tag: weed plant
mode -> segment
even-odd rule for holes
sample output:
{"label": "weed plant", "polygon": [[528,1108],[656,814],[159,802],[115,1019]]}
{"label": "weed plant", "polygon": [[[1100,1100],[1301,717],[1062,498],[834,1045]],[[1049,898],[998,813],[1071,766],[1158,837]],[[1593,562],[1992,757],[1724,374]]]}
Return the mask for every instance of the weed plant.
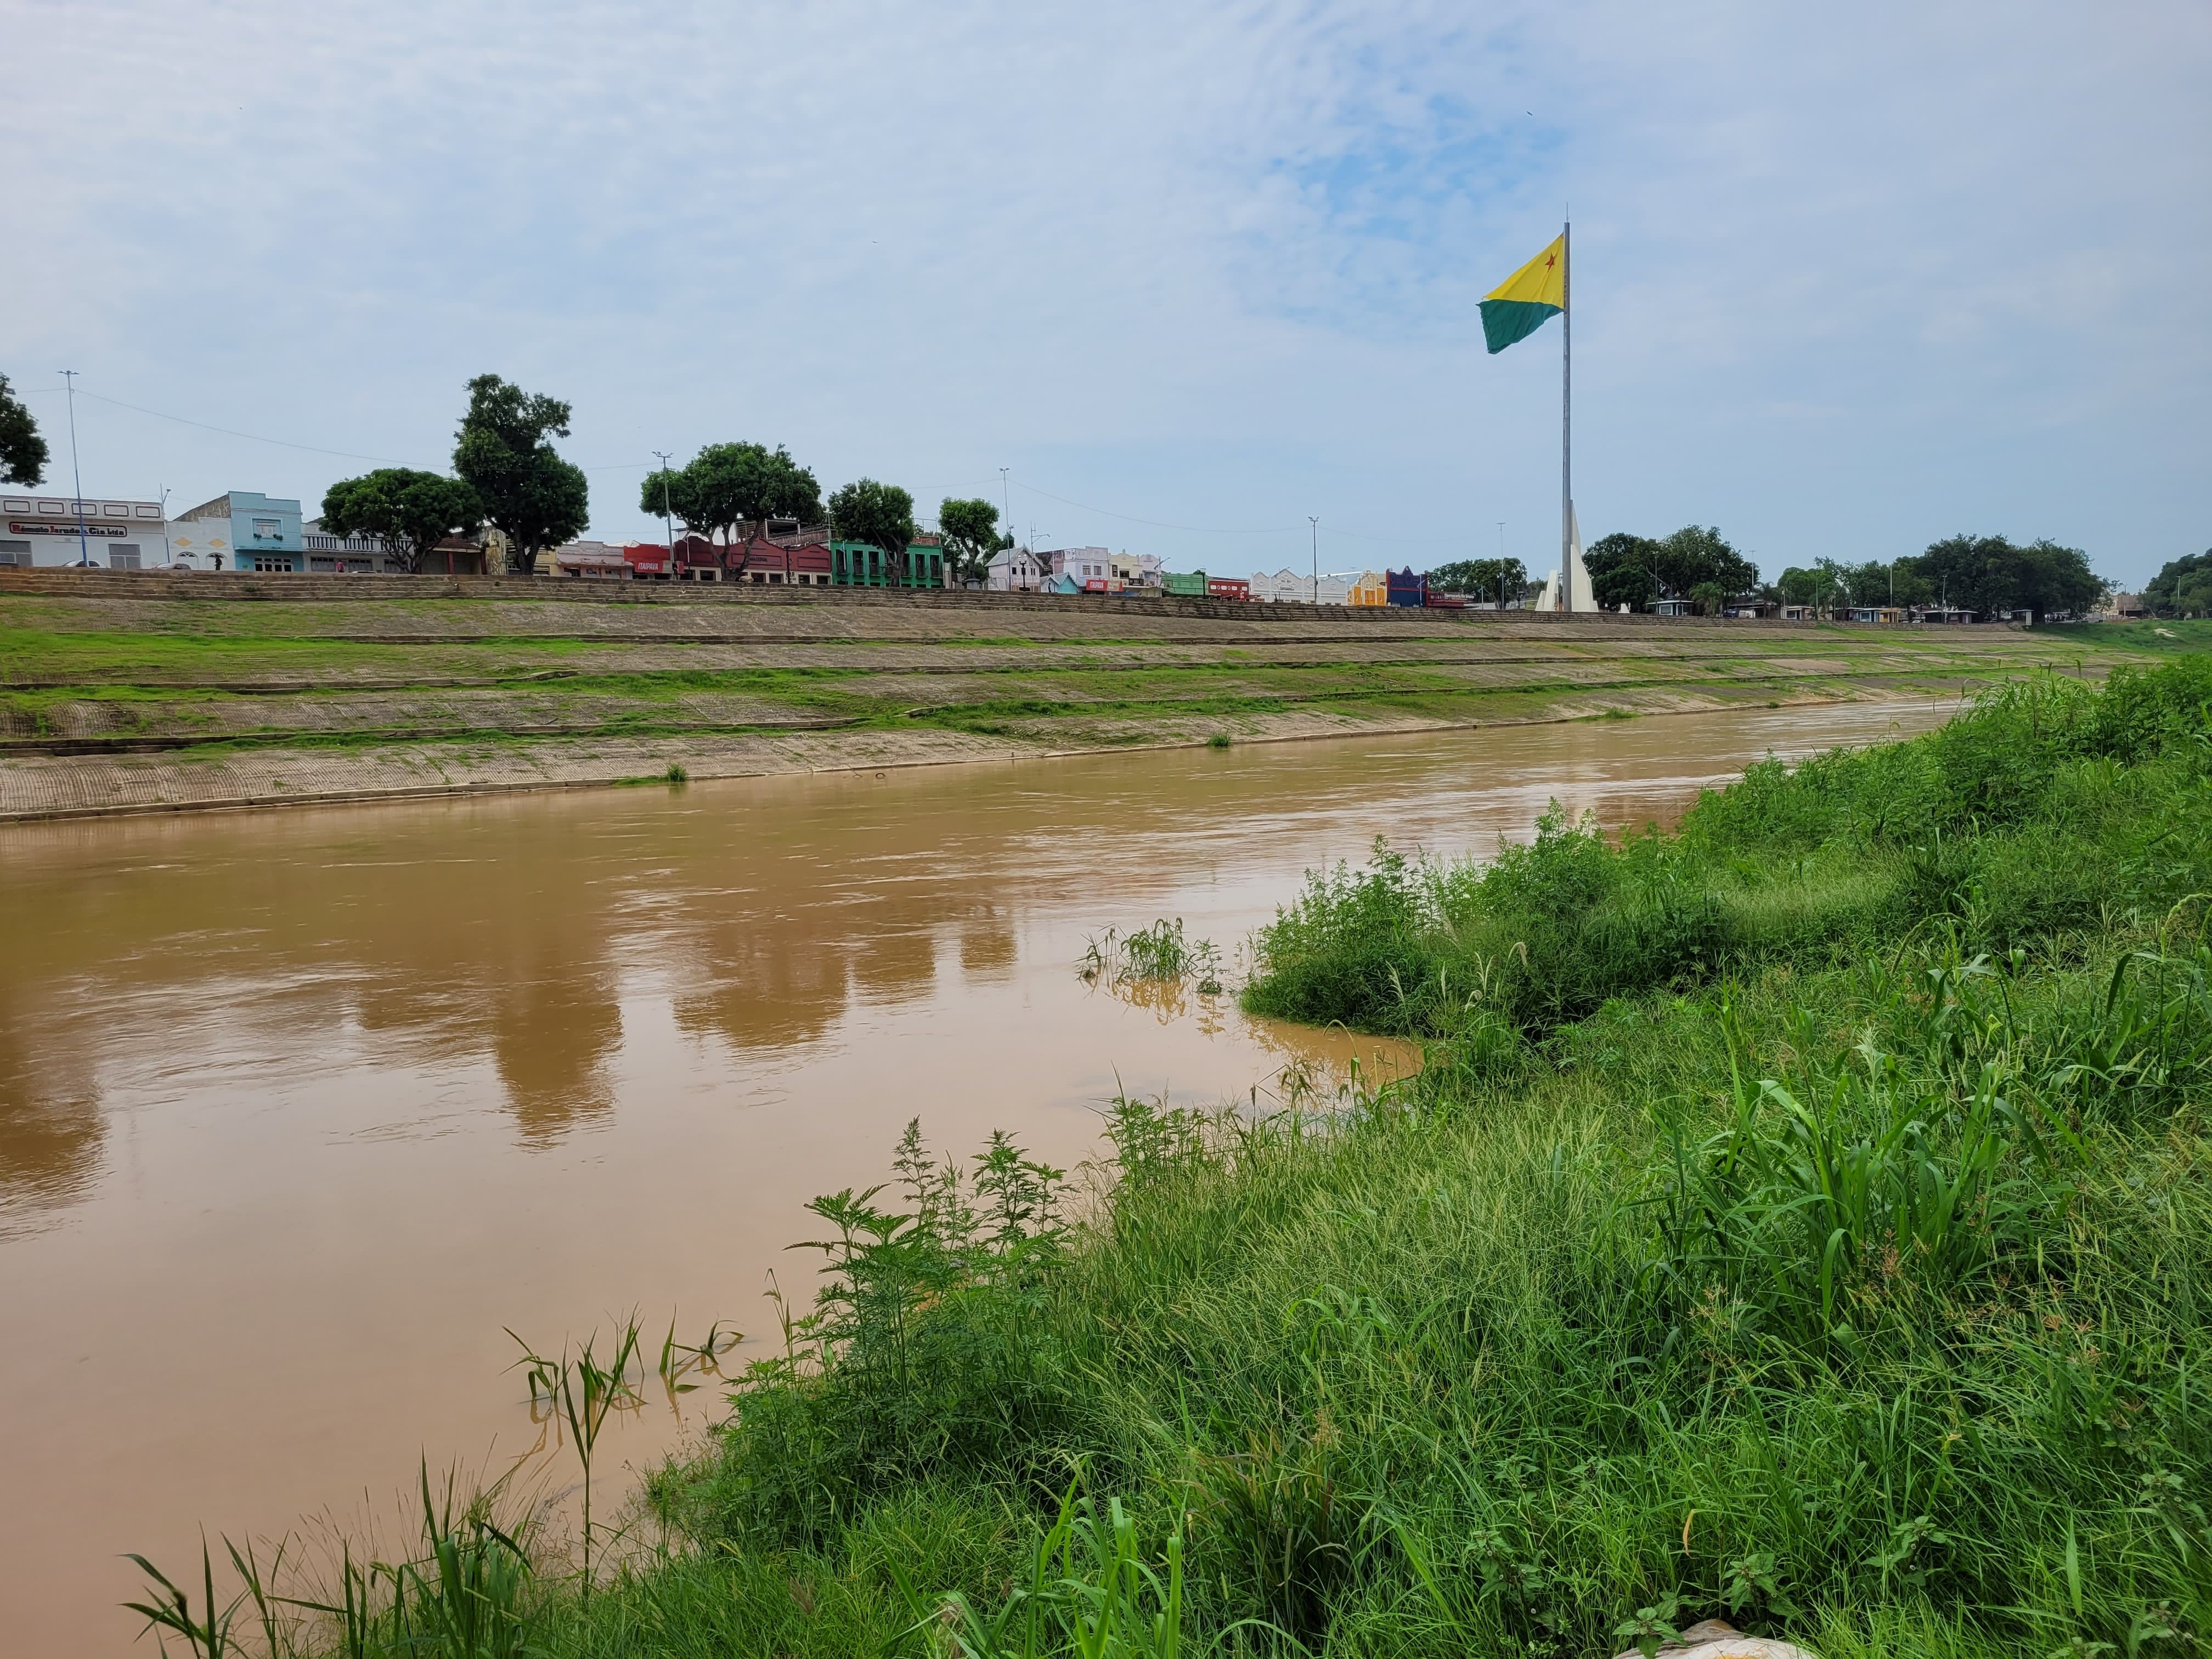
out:
{"label": "weed plant", "polygon": [[1378,857],[1317,878],[1258,942],[1255,1006],[1429,1036],[1422,1072],[1316,1111],[1194,1113],[1127,1098],[1112,1104],[1096,1200],[1070,1219],[1066,1180],[1001,1137],[966,1164],[939,1164],[910,1125],[889,1187],[816,1200],[822,1291],[731,1390],[732,1417],[700,1455],[659,1472],[649,1495],[676,1541],[580,1597],[540,1581],[532,1640],[558,1654],[1613,1654],[1715,1614],[1838,1658],[2203,1655],[2212,1632],[2212,672],[2187,659],[2095,690],[2047,683],[2010,689],[1929,738],[1790,769],[1770,764],[1701,800],[1678,832],[1612,841],[1559,817],[1487,867]]}

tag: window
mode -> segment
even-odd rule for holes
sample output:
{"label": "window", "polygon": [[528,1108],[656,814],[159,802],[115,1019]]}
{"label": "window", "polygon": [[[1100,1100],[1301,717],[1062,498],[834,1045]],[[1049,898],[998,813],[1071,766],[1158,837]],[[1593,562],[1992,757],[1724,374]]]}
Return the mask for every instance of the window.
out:
{"label": "window", "polygon": [[257,538],[280,539],[282,532],[281,521],[275,519],[256,518],[253,521],[252,533]]}
{"label": "window", "polygon": [[138,505],[133,510],[133,514],[136,518],[149,520],[159,520],[161,516],[161,509],[157,506]]}
{"label": "window", "polygon": [[115,544],[109,548],[109,565],[111,568],[133,570],[141,568],[141,548],[135,544]]}
{"label": "window", "polygon": [[256,572],[270,573],[291,573],[295,568],[289,556],[280,555],[254,554],[252,557],[252,568]]}
{"label": "window", "polygon": [[28,540],[7,539],[0,541],[0,565],[28,565],[33,562],[32,544]]}

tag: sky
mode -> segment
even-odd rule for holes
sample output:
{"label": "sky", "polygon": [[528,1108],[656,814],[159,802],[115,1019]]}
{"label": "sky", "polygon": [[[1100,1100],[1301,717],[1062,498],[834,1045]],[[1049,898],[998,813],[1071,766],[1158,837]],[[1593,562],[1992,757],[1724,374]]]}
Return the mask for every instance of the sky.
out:
{"label": "sky", "polygon": [[1540,573],[1559,560],[1561,325],[1486,356],[1477,302],[1573,218],[1574,483],[1583,536],[1712,524],[1771,575],[1816,558],[1887,559],[1960,532],[2057,538],[2127,586],[2212,541],[2212,9],[2198,0],[1892,4],[1101,3],[500,3],[406,0],[9,0],[9,90],[0,102],[0,362],[53,444],[50,486],[69,479],[64,369],[77,370],[76,441],[87,493],[193,503],[234,488],[304,499],[379,464],[447,468],[468,379],[489,371],[573,404],[566,454],[588,471],[596,537],[659,539],[637,497],[653,455],[733,439],[786,445],[829,489],[866,475],[910,489],[926,522],[945,495],[1003,499],[1024,541],[1121,547],[1225,574],[1286,567],[1339,571],[1510,553]]}

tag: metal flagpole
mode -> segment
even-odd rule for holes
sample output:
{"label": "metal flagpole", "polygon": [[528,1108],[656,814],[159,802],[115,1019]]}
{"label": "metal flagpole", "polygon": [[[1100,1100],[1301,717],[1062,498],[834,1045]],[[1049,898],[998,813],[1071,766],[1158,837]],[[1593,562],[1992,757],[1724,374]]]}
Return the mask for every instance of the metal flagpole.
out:
{"label": "metal flagpole", "polygon": [[1562,542],[1561,575],[1565,611],[1574,611],[1571,484],[1571,221],[1563,223],[1562,253],[1563,390],[1562,394]]}

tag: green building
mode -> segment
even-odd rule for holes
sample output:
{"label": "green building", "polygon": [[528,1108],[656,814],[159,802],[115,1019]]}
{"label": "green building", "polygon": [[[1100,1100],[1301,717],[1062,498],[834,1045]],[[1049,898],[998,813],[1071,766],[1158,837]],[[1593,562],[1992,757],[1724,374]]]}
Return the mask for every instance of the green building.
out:
{"label": "green building", "polygon": [[1169,596],[1206,597],[1208,592],[1206,574],[1203,569],[1192,573],[1163,572],[1161,580],[1164,592]]}
{"label": "green building", "polygon": [[831,557],[830,581],[833,586],[860,587],[943,588],[945,585],[945,555],[940,546],[914,544],[895,556],[872,544],[834,539],[830,544]]}

